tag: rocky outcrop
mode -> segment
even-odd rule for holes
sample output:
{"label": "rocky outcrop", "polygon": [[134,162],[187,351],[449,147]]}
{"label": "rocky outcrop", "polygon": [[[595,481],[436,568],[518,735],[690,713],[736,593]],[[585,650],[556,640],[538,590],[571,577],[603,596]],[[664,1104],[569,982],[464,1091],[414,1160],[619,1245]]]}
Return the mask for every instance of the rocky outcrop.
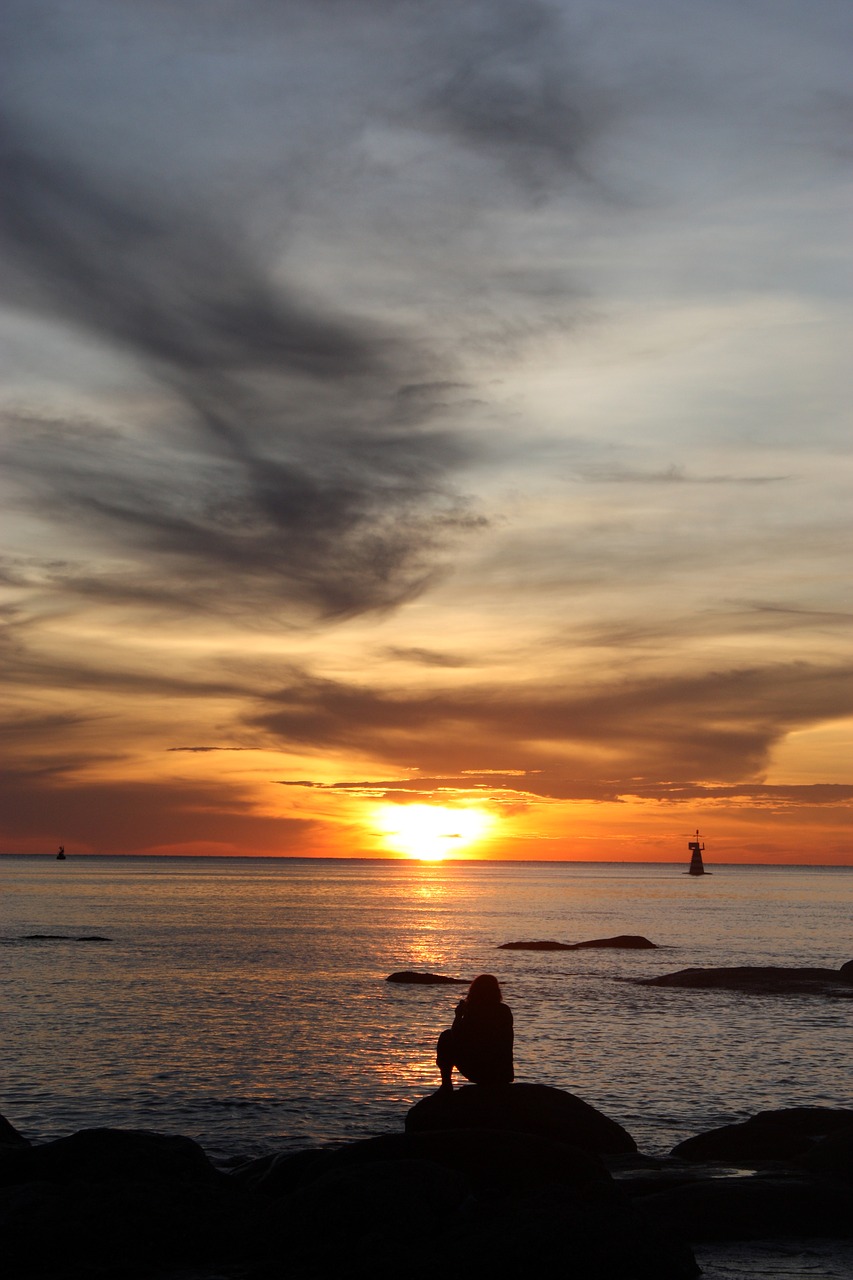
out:
{"label": "rocky outcrop", "polygon": [[853,1234],[853,1188],[784,1171],[774,1174],[756,1174],[750,1177],[708,1177],[635,1199],[636,1208],[665,1231],[680,1231],[692,1242],[715,1240],[750,1240],[792,1236],[849,1239]]}
{"label": "rocky outcrop", "polygon": [[763,994],[816,994],[853,999],[853,971],[847,963],[840,969],[773,966],[759,967],[748,966],[734,967],[690,968],[673,973],[641,980],[644,985],[649,985],[698,989],[722,989]]}
{"label": "rocky outcrop", "polygon": [[853,1122],[848,1126],[813,1143],[805,1153],[796,1162],[810,1172],[818,1175],[837,1179],[843,1182],[853,1183]]}
{"label": "rocky outcrop", "polygon": [[657,945],[641,935],[618,935],[613,937],[589,940],[575,943],[564,943],[549,940],[527,941],[518,941],[501,944],[498,949],[543,951],[565,951],[590,948],[639,949],[654,949]]}
{"label": "rocky outcrop", "polygon": [[[616,1175],[639,1209],[664,1230],[682,1230],[691,1243],[802,1238],[853,1240],[853,1110],[804,1107],[762,1112],[741,1123],[725,1126],[689,1139],[675,1147],[671,1158],[651,1171],[629,1169],[625,1178]],[[846,1274],[843,1267],[832,1275]]]}
{"label": "rocky outcrop", "polygon": [[[452,1263],[462,1274],[510,1277],[568,1273],[610,1280],[692,1280],[699,1273],[690,1248],[632,1207],[596,1157],[539,1135],[506,1132],[462,1130],[387,1135],[334,1149],[278,1158],[264,1168],[256,1189],[271,1199],[287,1239],[288,1276],[357,1275],[432,1280]],[[238,1181],[252,1180],[258,1162],[234,1173]]]}
{"label": "rocky outcrop", "polygon": [[406,971],[398,971],[387,976],[386,982],[429,985],[442,984],[455,984],[470,985],[470,980],[435,974],[428,972]]}
{"label": "rocky outcrop", "polygon": [[161,1135],[98,1129],[30,1149],[35,1159],[12,1172],[0,1193],[0,1234],[5,1275],[22,1280],[90,1280],[94,1276],[286,1276],[291,1280],[314,1280],[337,1274],[383,1280],[433,1280],[452,1261],[463,1273],[503,1278],[564,1272],[610,1280],[690,1280],[699,1274],[691,1248],[633,1207],[597,1157],[539,1135],[477,1131],[393,1134],[333,1148],[253,1161],[227,1174],[216,1172],[193,1142]]}
{"label": "rocky outcrop", "polygon": [[265,1217],[234,1182],[215,1170],[200,1147],[188,1138],[143,1132],[102,1129],[88,1130],[47,1144],[0,1148],[0,1235],[5,1275],[12,1277],[65,1277],[82,1280],[86,1276],[157,1275],[190,1266],[212,1267],[245,1256],[247,1240],[259,1237]]}
{"label": "rocky outcrop", "polygon": [[853,1131],[853,1110],[837,1108],[800,1107],[760,1112],[743,1122],[727,1125],[687,1139],[673,1148],[672,1155],[686,1161],[722,1161],[730,1163],[744,1163],[797,1160],[807,1155],[816,1143],[830,1135]]}
{"label": "rocky outcrop", "polygon": [[544,1085],[518,1083],[495,1088],[468,1085],[452,1091],[441,1090],[421,1100],[406,1115],[406,1133],[453,1130],[487,1130],[545,1136],[592,1153],[615,1154],[637,1152],[636,1143],[623,1127],[581,1099],[565,1091]]}
{"label": "rocky outcrop", "polygon": [[24,1182],[66,1183],[75,1179],[90,1182],[111,1182],[126,1180],[137,1184],[170,1182],[197,1183],[214,1183],[221,1177],[198,1144],[188,1138],[134,1130],[90,1129],[41,1145],[19,1145],[0,1153],[0,1185]]}
{"label": "rocky outcrop", "polygon": [[29,1140],[24,1136],[4,1117],[0,1114],[0,1146],[10,1146],[14,1147],[25,1146],[29,1146]]}

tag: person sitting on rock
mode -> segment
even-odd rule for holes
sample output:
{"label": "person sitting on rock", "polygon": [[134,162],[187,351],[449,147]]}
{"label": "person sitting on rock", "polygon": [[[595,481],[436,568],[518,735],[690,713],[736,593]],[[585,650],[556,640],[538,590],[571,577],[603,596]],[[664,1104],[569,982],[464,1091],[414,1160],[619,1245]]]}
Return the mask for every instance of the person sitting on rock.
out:
{"label": "person sitting on rock", "polygon": [[466,997],[457,1004],[452,1027],[441,1032],[437,1043],[436,1063],[441,1073],[441,1091],[452,1091],[452,1074],[454,1067],[471,1082],[485,1086],[505,1085],[513,1082],[513,1017],[510,1008],[503,1002],[498,980],[492,974],[481,974],[472,982]]}

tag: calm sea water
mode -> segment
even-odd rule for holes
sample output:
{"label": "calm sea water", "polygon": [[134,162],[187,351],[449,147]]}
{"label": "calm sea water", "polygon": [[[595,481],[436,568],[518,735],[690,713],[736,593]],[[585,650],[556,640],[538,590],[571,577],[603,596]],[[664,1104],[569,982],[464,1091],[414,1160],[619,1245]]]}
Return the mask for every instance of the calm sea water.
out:
{"label": "calm sea water", "polygon": [[[369,862],[344,860],[48,858],[0,857],[2,1000],[0,1111],[32,1139],[44,1140],[91,1126],[142,1127],[191,1135],[216,1159],[340,1141],[401,1128],[406,1110],[439,1083],[433,1062],[436,1034],[450,1021],[460,988],[389,985],[385,975],[400,969],[430,970],[468,979],[483,971],[497,973],[516,1017],[516,1077],[569,1089],[626,1126],[644,1151],[661,1154],[687,1135],[771,1107],[813,1104],[852,1106],[853,1001],[808,996],[776,997],[642,987],[636,979],[696,965],[781,964],[837,967],[853,957],[853,868],[715,867],[713,876],[690,878],[678,866],[648,865]],[[661,946],[657,951],[506,952],[496,949],[505,941],[542,938],[575,941],[621,933],[643,934]],[[106,935],[108,943],[22,939],[33,934]]]}

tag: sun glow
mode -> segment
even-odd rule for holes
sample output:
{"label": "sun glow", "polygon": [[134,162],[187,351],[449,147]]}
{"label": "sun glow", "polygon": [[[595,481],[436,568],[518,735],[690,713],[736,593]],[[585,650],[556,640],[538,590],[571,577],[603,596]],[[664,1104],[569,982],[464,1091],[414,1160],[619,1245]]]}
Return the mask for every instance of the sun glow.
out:
{"label": "sun glow", "polygon": [[492,824],[493,818],[481,809],[471,808],[456,808],[423,804],[400,805],[386,804],[379,807],[376,814],[377,824],[387,847],[397,853],[427,861],[439,861],[462,852],[484,836]]}

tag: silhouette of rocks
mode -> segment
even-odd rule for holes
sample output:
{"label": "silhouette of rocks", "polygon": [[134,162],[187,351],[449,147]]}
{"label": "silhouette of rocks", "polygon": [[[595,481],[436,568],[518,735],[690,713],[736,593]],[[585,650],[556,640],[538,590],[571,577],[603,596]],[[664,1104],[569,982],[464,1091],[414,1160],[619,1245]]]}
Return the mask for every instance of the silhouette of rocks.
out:
{"label": "silhouette of rocks", "polygon": [[29,1146],[29,1140],[17,1131],[13,1125],[4,1117],[0,1114],[0,1145],[5,1146]]}
{"label": "silhouette of rocks", "polygon": [[219,1181],[221,1177],[198,1144],[186,1137],[165,1135],[144,1131],[104,1129],[88,1129],[45,1144],[13,1147],[0,1152],[0,1185],[24,1182],[42,1182],[64,1184],[76,1180],[91,1182],[112,1182],[124,1179],[137,1183],[175,1182],[209,1184]]}
{"label": "silhouette of rocks", "polygon": [[421,1100],[406,1115],[406,1133],[431,1131],[475,1129],[541,1135],[579,1148],[584,1151],[605,1154],[636,1153],[636,1143],[621,1125],[605,1116],[590,1105],[566,1091],[539,1084],[513,1084],[493,1089],[470,1085],[448,1092],[442,1090]]}
{"label": "silhouette of rocks", "polygon": [[821,1107],[800,1107],[761,1112],[743,1122],[724,1126],[685,1140],[673,1149],[672,1155],[687,1161],[705,1161],[714,1160],[734,1162],[792,1161],[807,1155],[817,1141],[829,1135],[853,1130],[853,1110]]}
{"label": "silhouette of rocks", "polygon": [[319,1276],[336,1274],[432,1278],[451,1262],[464,1273],[508,1278],[557,1272],[599,1277],[603,1280],[691,1280],[699,1273],[690,1249],[633,1210],[598,1158],[537,1134],[465,1130],[384,1135],[330,1151],[303,1153],[235,1171],[243,1182],[261,1174],[258,1190],[276,1199],[278,1221],[286,1231],[288,1274]]}
{"label": "silhouette of rocks", "polygon": [[90,1277],[159,1275],[170,1266],[211,1265],[245,1256],[247,1243],[264,1231],[264,1216],[238,1186],[213,1168],[201,1148],[189,1139],[143,1132],[102,1129],[85,1131],[44,1145],[0,1148],[0,1227],[6,1276]]}
{"label": "silhouette of rocks", "polygon": [[[746,1122],[692,1138],[664,1161],[638,1155],[629,1136],[572,1095],[540,1085],[513,1085],[491,1092],[469,1085],[438,1099],[447,1104],[439,1117],[432,1097],[410,1111],[406,1130],[336,1147],[269,1155],[222,1174],[197,1144],[186,1138],[138,1131],[87,1130],[53,1142],[28,1146],[12,1125],[0,1126],[0,1235],[5,1275],[22,1280],[104,1280],[108,1277],[237,1276],[253,1280],[319,1280],[327,1275],[370,1276],[372,1280],[433,1280],[450,1259],[470,1274],[504,1278],[555,1273],[613,1280],[692,1280],[698,1273],[690,1243],[796,1239],[853,1240],[853,1111],[814,1107],[760,1113]],[[622,1154],[596,1155],[602,1137],[583,1130],[590,1113],[604,1123],[606,1149],[613,1129],[622,1134]],[[448,1105],[461,1125],[436,1129],[432,1121],[447,1119]],[[412,1117],[428,1120],[423,1128],[412,1128]]]}
{"label": "silhouette of rocks", "polygon": [[757,967],[748,966],[736,967],[690,968],[676,972],[642,980],[643,985],[711,989],[716,988],[763,994],[824,994],[837,997],[853,998],[853,971],[846,965],[839,970],[824,968],[801,968],[777,966]]}
{"label": "silhouette of rocks", "polygon": [[814,1143],[797,1162],[812,1173],[837,1179],[844,1182],[853,1182],[853,1122],[851,1125],[827,1136]]}
{"label": "silhouette of rocks", "polygon": [[548,940],[528,941],[518,941],[501,944],[498,949],[548,951],[566,951],[591,948],[638,949],[654,949],[658,946],[641,935],[619,935],[613,937],[589,940],[571,944]]}
{"label": "silhouette of rocks", "polygon": [[853,1188],[784,1171],[776,1174],[756,1174],[750,1177],[710,1177],[635,1199],[636,1208],[665,1231],[680,1231],[692,1242],[711,1240],[742,1240],[792,1236],[850,1238],[853,1234]]}
{"label": "silhouette of rocks", "polygon": [[297,1152],[254,1161],[233,1172],[238,1181],[268,1195],[288,1194],[305,1184],[345,1170],[361,1169],[364,1165],[389,1162],[430,1162],[465,1180],[481,1192],[517,1192],[553,1182],[583,1194],[612,1185],[610,1175],[597,1155],[536,1133],[467,1129],[391,1133],[330,1149]]}
{"label": "silhouette of rocks", "polygon": [[633,1207],[596,1156],[536,1134],[471,1130],[386,1135],[336,1148],[264,1158],[225,1174],[216,1171],[196,1144],[187,1139],[134,1131],[90,1130],[32,1148],[3,1147],[3,1153],[28,1157],[6,1170],[0,1194],[0,1235],[5,1275],[26,1280],[79,1280],[206,1275],[251,1277],[255,1280],[320,1280],[328,1275],[370,1276],[372,1280],[432,1280],[449,1259],[469,1274],[505,1278],[561,1272],[612,1280],[690,1280],[699,1273],[690,1248]]}
{"label": "silhouette of rocks", "polygon": [[398,971],[387,976],[386,981],[397,983],[422,984],[426,985],[443,984],[455,984],[470,985],[470,980],[462,979],[425,972],[409,971]]}

